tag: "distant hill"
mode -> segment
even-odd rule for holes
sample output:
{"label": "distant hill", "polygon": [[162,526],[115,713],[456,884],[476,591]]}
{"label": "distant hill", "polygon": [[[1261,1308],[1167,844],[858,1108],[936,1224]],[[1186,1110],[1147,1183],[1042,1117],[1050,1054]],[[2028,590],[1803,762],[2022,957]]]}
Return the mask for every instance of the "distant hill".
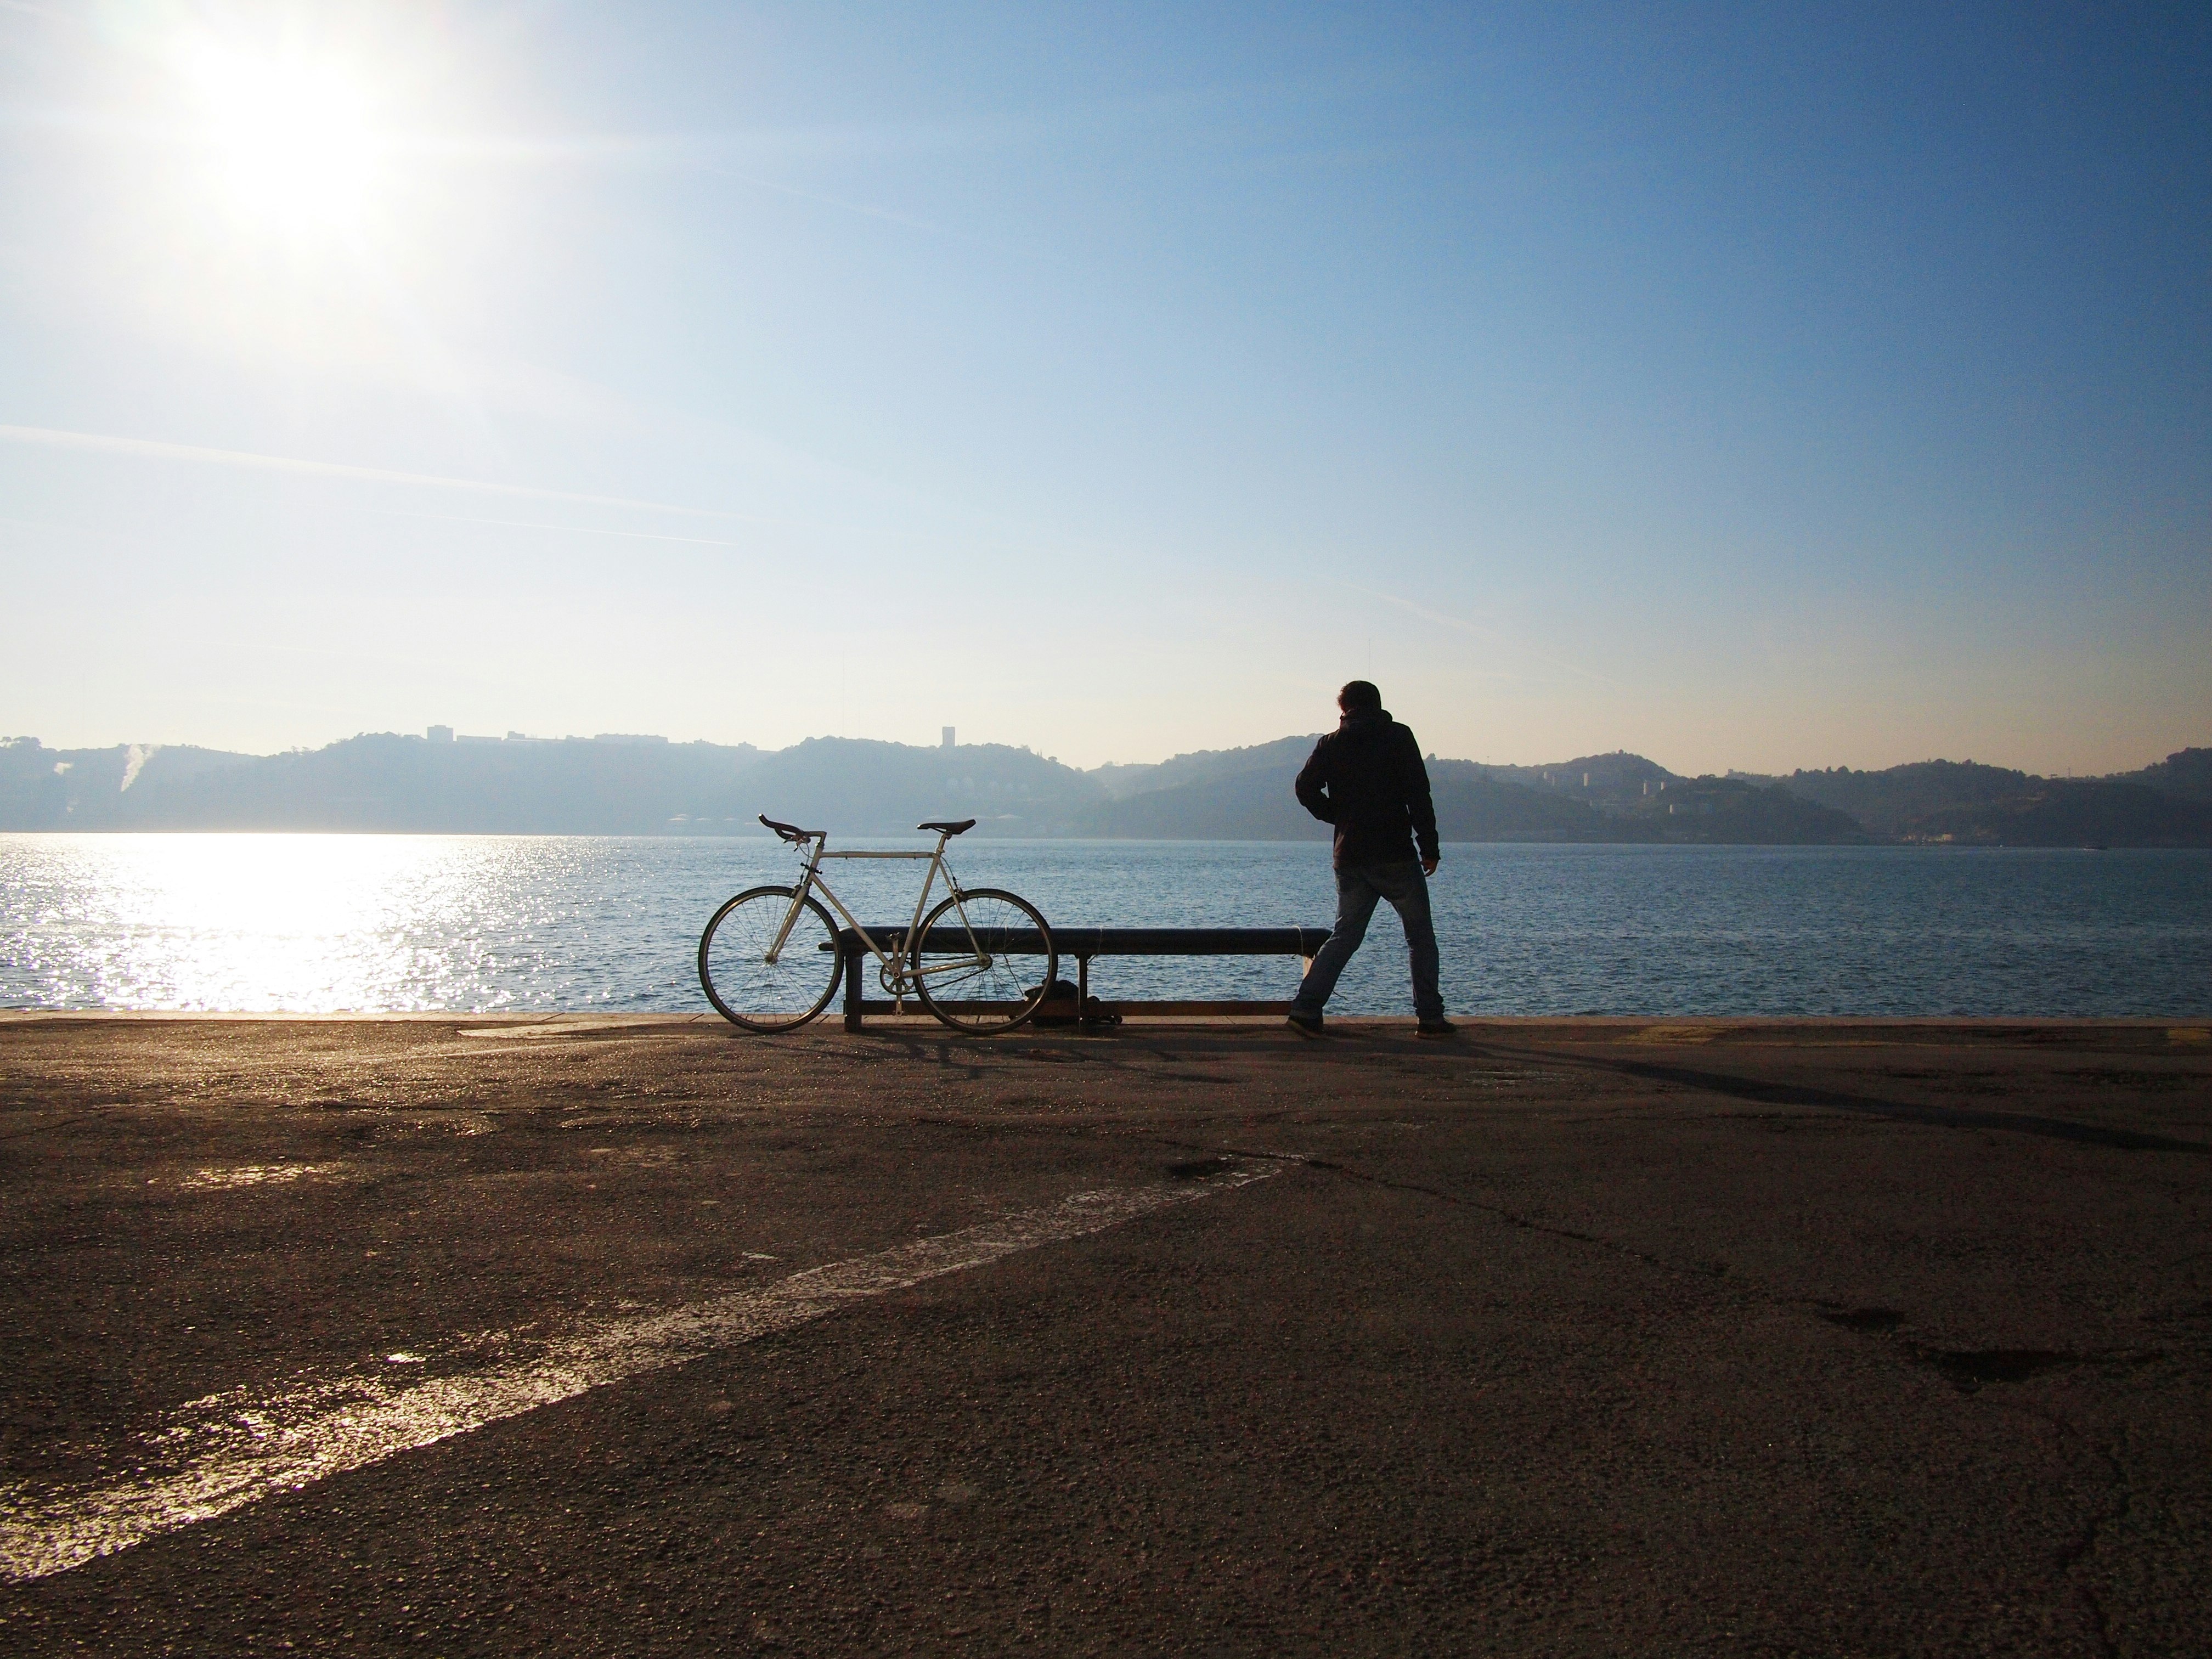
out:
{"label": "distant hill", "polygon": [[1869,830],[1887,838],[1906,836],[1932,813],[1986,806],[2023,796],[2036,781],[2027,773],[1984,765],[1940,760],[1905,764],[1877,771],[1855,771],[1846,767],[1819,771],[1799,770],[1778,781],[1783,787],[1802,799],[1850,814]]}
{"label": "distant hill", "polygon": [[149,802],[179,783],[204,773],[253,765],[261,757],[192,747],[119,744],[106,749],[57,750],[46,748],[33,738],[0,739],[0,829],[23,830],[131,827]]}
{"label": "distant hill", "polygon": [[1078,823],[1078,834],[1104,839],[1188,839],[1272,841],[1310,841],[1327,838],[1328,828],[1312,818],[1295,799],[1291,783],[1304,757],[1303,750],[1295,762],[1271,765],[1138,793],[1092,808]]}
{"label": "distant hill", "polygon": [[[1329,839],[1331,828],[1311,817],[1295,799],[1293,781],[1314,748],[1315,737],[1299,737],[1253,748],[1182,756],[1152,770],[1148,780],[1176,780],[1164,785],[1130,789],[1132,769],[1116,769],[1120,797],[1091,811],[1079,823],[1079,833],[1103,838],[1315,841]],[[1446,841],[1532,840],[1577,841],[1626,839],[1591,806],[1487,775],[1488,769],[1468,762],[1435,761],[1430,766],[1440,836]]]}
{"label": "distant hill", "polygon": [[1440,765],[1431,781],[1440,839],[1449,842],[1602,842],[1646,839],[1636,828],[1611,818],[1589,804],[1494,776],[1462,776]]}
{"label": "distant hill", "polygon": [[[1296,803],[1291,781],[1313,748],[1312,736],[1084,772],[1027,750],[989,744],[936,749],[846,738],[813,738],[780,751],[648,738],[456,739],[369,733],[319,749],[264,757],[151,744],[55,751],[30,738],[0,739],[0,830],[282,830],[473,833],[762,835],[758,813],[842,834],[906,834],[925,818],[975,817],[982,836],[1320,841],[1329,833]],[[1887,841],[2027,845],[2212,846],[2212,750],[2189,748],[2141,771],[2104,779],[2055,780],[1969,762],[1929,761],[1877,771],[1800,770],[1784,778],[1682,776],[1643,757],[1620,750],[1534,767],[1429,758],[1441,836],[1446,840],[1789,845]]]}
{"label": "distant hill", "polygon": [[[1580,819],[1561,811],[1552,820],[1564,839],[1707,844],[1836,844],[1869,840],[1863,825],[1844,810],[1791,794],[1765,780],[1742,776],[1686,778],[1639,754],[1619,750],[1537,766],[1487,766],[1473,769],[1498,787],[1520,787],[1563,807],[1571,801],[1585,811]],[[1510,831],[1469,836],[1468,839],[1535,839],[1518,823]],[[1441,813],[1443,779],[1465,763],[1441,763],[1436,769]]]}
{"label": "distant hill", "polygon": [[967,744],[951,750],[821,738],[766,756],[754,747],[641,738],[444,740],[389,733],[362,735],[315,750],[256,757],[163,748],[55,752],[28,738],[0,743],[0,829],[389,831],[467,833],[764,835],[757,814],[853,834],[909,833],[922,818],[977,817],[979,832],[1028,836],[1066,833],[1076,815],[1104,799],[1103,787],[1083,773],[1018,748]]}
{"label": "distant hill", "polygon": [[2191,747],[2175,752],[2164,760],[2134,773],[2114,775],[2106,781],[2142,784],[2161,793],[2191,800],[2212,802],[2212,748]]}
{"label": "distant hill", "polygon": [[[271,830],[650,834],[683,829],[692,817],[720,823],[739,811],[737,777],[760,756],[751,746],[592,739],[438,742],[389,733],[361,735],[315,750],[256,757],[154,748],[125,788],[130,750],[91,751],[75,760],[24,738],[0,744],[0,827],[20,829]],[[54,788],[27,787],[36,775],[59,767],[58,781],[73,792],[58,813]]]}
{"label": "distant hill", "polygon": [[1662,785],[1680,781],[1676,775],[1648,758],[1623,750],[1537,766],[1490,765],[1480,769],[1491,778],[1583,800],[1602,810],[1622,812],[1638,810],[1638,804],[1659,795]]}
{"label": "distant hill", "polygon": [[[2119,779],[2050,779],[2008,769],[1944,761],[1911,763],[1880,771],[1799,771],[1781,781],[1782,787],[1801,797],[1849,813],[1882,839],[1918,842],[2035,846],[2212,846],[2212,799],[2187,793],[2202,781],[2206,750],[2186,750],[2159,766]],[[2153,787],[2145,775],[2155,776],[2166,788]]]}
{"label": "distant hill", "polygon": [[1087,775],[1099,781],[1109,799],[1121,799],[1143,793],[1170,790],[1256,772],[1286,770],[1293,777],[1311,752],[1319,734],[1284,738],[1264,744],[1224,750],[1198,751],[1176,756],[1163,763],[1149,764],[1107,763]]}
{"label": "distant hill", "polygon": [[866,834],[907,834],[925,819],[976,817],[977,833],[1030,836],[1066,833],[1079,817],[1105,799],[1105,789],[1092,776],[1026,750],[995,744],[963,744],[950,750],[823,737],[764,757],[746,772],[738,793],[744,830],[757,812],[806,827]]}
{"label": "distant hill", "polygon": [[[1849,815],[1738,780],[1683,780],[1640,757],[1617,755],[1559,763],[1555,768],[1492,768],[1461,761],[1432,761],[1429,768],[1441,839],[1450,842],[1692,842],[1796,843],[1858,842],[1868,836]],[[1310,750],[1310,739],[1298,739],[1292,758],[1124,797],[1094,810],[1081,821],[1079,832],[1106,838],[1159,839],[1323,840],[1331,832],[1296,803],[1291,783]]]}
{"label": "distant hill", "polygon": [[1912,822],[1905,835],[1911,840],[2019,846],[2174,847],[2212,845],[2212,804],[2165,795],[2143,785],[2106,781],[2037,779],[2030,789],[1988,805],[1939,809]]}
{"label": "distant hill", "polygon": [[1652,839],[1689,844],[1850,844],[1873,839],[1857,819],[1842,810],[1800,799],[1782,787],[1741,777],[1668,778],[1648,797],[1640,795],[1621,809],[1621,816],[1632,824],[1650,827]]}

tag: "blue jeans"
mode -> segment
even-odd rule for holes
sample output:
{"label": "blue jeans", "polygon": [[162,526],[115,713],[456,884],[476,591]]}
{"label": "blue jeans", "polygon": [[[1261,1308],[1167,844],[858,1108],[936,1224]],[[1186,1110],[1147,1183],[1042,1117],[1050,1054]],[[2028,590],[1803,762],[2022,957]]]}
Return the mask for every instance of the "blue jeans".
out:
{"label": "blue jeans", "polygon": [[1445,1009],[1439,988],[1439,955],[1432,923],[1425,878],[1419,863],[1407,861],[1349,866],[1337,870],[1338,909],[1333,930],[1313,960],[1292,1002],[1293,1011],[1304,1017],[1319,1018],[1348,961],[1361,944],[1378,901],[1386,899],[1399,914],[1409,946],[1415,1013],[1424,1020],[1443,1018]]}

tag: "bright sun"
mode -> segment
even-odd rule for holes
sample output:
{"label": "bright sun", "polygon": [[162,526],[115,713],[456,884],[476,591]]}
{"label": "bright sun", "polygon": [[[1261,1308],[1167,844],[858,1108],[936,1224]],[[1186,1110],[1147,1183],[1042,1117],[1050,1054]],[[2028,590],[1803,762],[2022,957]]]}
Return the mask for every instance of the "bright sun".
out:
{"label": "bright sun", "polygon": [[186,55],[179,67],[195,97],[212,183],[228,210],[246,225],[280,235],[360,230],[380,185],[384,148],[372,123],[370,102],[359,82],[333,66],[295,57],[259,58],[210,46]]}

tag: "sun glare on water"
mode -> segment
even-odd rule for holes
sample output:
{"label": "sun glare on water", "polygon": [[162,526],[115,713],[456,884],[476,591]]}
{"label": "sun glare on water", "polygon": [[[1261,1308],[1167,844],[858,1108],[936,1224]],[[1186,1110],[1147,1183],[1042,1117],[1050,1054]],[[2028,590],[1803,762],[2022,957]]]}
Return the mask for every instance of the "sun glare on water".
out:
{"label": "sun glare on water", "polygon": [[488,957],[483,902],[514,860],[513,844],[491,837],[190,834],[0,839],[0,884],[13,888],[0,918],[0,1001],[9,998],[9,979],[45,987],[58,1005],[151,1009],[319,1012],[497,1005],[502,994],[483,982]]}

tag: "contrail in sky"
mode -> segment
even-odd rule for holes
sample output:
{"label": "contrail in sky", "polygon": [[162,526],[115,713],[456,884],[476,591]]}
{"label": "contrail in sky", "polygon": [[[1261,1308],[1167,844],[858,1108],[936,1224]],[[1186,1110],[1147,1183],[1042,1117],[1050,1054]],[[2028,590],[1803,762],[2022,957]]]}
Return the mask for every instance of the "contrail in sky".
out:
{"label": "contrail in sky", "polygon": [[955,229],[894,211],[818,192],[800,189],[716,165],[702,168],[708,174],[810,203],[820,204],[933,235],[969,243],[1016,256],[1060,264],[1068,263],[1062,256]]}
{"label": "contrail in sky", "polygon": [[391,510],[391,516],[461,525],[528,529],[736,549],[744,544],[730,539],[680,536],[629,530],[558,524]]}
{"label": "contrail in sky", "polygon": [[744,518],[741,514],[642,500],[600,495],[439,475],[429,475],[216,448],[40,428],[0,425],[0,441],[146,458],[410,486],[459,489],[520,498],[712,518]]}

